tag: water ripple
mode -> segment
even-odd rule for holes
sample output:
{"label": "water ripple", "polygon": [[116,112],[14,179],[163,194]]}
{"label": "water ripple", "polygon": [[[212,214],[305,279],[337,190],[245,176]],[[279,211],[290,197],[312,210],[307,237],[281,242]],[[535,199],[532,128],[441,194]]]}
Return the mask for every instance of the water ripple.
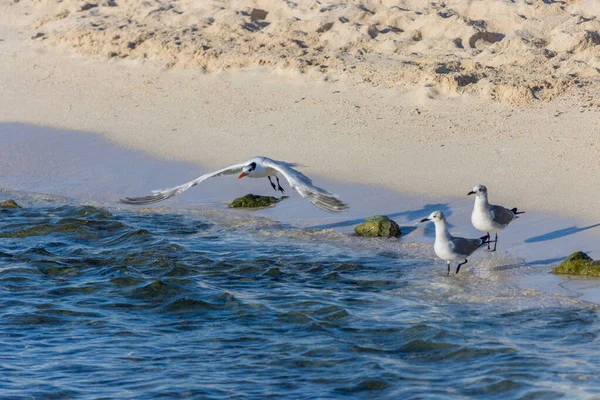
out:
{"label": "water ripple", "polygon": [[8,397],[59,398],[83,397],[104,398],[311,398],[365,397],[390,398],[516,398],[599,397],[600,389],[596,376],[600,362],[594,351],[600,343],[600,312],[592,305],[523,291],[472,276],[447,277],[411,249],[357,241],[330,231],[303,231],[265,220],[220,215],[146,210],[138,213],[76,205],[54,206],[47,200],[42,205],[0,212],[0,344],[1,394]]}

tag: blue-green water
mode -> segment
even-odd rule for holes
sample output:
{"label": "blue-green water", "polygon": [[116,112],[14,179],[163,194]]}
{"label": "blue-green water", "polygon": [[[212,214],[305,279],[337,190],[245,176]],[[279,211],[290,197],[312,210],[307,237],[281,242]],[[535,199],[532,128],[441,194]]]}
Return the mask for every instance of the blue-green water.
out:
{"label": "blue-green water", "polygon": [[384,241],[363,242],[331,231],[303,231],[251,216],[229,217],[214,213],[159,210],[138,212],[69,205],[50,200],[31,204],[25,209],[0,210],[0,393],[2,398],[343,398],[444,398],[471,396],[482,398],[571,398],[600,397],[599,369],[600,317],[598,306],[550,294],[515,288],[490,271],[483,275],[467,271],[446,278],[444,265],[434,263],[418,245],[390,246]]}

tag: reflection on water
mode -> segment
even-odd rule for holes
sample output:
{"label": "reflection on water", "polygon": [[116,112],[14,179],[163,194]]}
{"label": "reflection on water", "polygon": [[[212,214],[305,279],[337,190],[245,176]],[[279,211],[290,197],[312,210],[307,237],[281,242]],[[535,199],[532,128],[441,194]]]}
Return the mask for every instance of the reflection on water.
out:
{"label": "reflection on water", "polygon": [[504,271],[481,265],[457,276],[445,277],[444,265],[430,262],[430,247],[382,240],[363,242],[329,230],[303,231],[255,217],[222,215],[217,212],[132,211],[108,210],[36,199],[29,208],[0,211],[0,351],[2,355],[0,389],[4,396],[62,397],[215,398],[293,398],[374,397],[391,399],[430,396],[441,398],[468,396],[502,398],[542,398],[600,396],[600,385],[597,380],[600,321],[597,306],[559,296],[515,288],[500,277]]}

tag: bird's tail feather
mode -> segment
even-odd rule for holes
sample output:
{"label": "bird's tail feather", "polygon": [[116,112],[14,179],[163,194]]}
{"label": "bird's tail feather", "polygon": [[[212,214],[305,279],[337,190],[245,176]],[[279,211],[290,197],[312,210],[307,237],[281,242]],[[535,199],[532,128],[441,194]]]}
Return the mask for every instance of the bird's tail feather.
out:
{"label": "bird's tail feather", "polygon": [[526,213],[523,211],[517,211],[519,210],[515,207],[510,210],[515,216],[516,218],[516,215]]}

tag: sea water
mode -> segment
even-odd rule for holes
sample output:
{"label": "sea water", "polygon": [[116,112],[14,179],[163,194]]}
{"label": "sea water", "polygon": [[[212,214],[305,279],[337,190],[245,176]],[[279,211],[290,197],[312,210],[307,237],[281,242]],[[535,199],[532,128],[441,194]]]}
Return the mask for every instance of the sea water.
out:
{"label": "sea water", "polygon": [[384,239],[367,243],[329,229],[298,229],[249,215],[231,217],[225,212],[146,210],[141,212],[62,203],[60,199],[32,197],[25,208],[0,211],[0,393],[7,398],[248,398],[329,398],[354,397],[403,398],[443,398],[469,396],[492,398],[567,398],[600,396],[599,368],[600,320],[598,306],[562,296],[520,288],[473,273],[446,276],[444,265],[432,261],[420,246],[388,246]]}

